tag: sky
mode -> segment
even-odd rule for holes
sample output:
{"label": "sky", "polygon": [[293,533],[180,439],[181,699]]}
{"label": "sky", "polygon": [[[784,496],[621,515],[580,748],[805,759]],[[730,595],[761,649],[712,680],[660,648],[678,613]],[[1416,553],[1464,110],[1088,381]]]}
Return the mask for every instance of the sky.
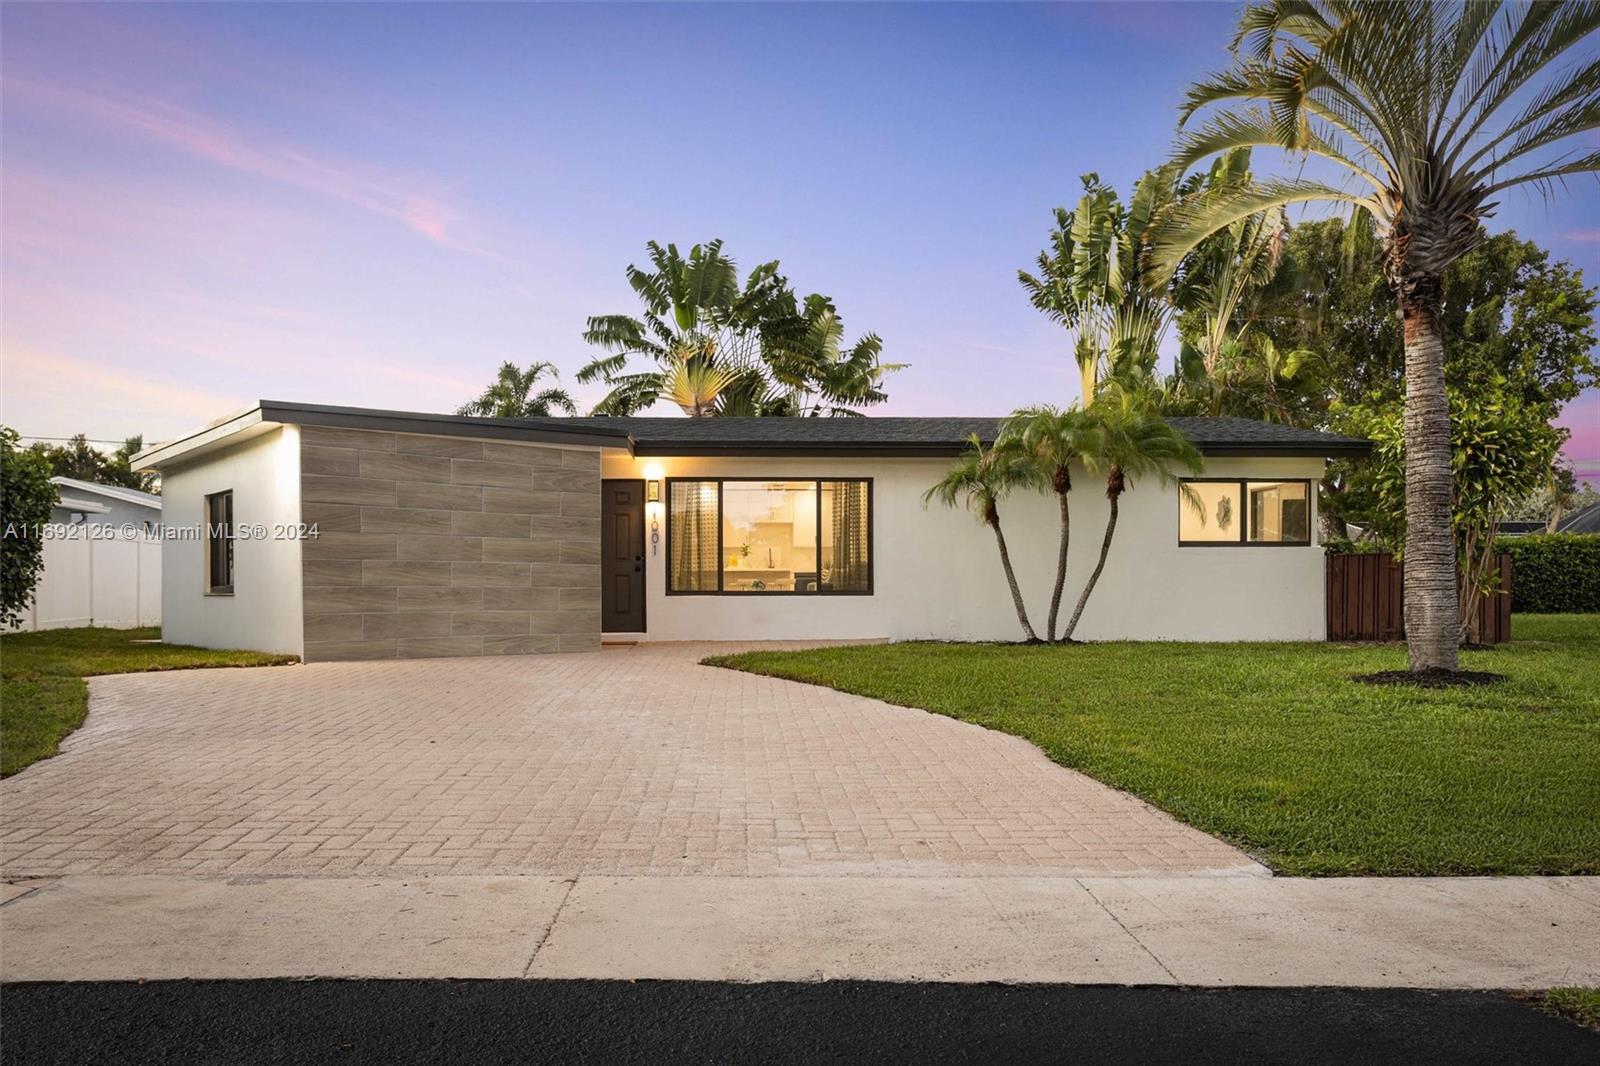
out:
{"label": "sky", "polygon": [[[884,414],[1000,414],[1027,403],[1071,401],[1078,389],[1065,334],[1031,308],[1014,276],[1044,246],[1054,206],[1074,203],[1086,170],[1124,189],[1168,152],[1182,89],[1225,62],[1233,4],[897,5],[5,5],[0,8],[0,252],[0,419],[25,435],[165,439],[265,398],[420,411],[449,411],[479,392],[502,361],[552,360],[585,409],[604,392],[571,380],[590,355],[579,336],[589,315],[637,310],[623,273],[651,239],[686,246],[720,236],[743,268],[776,258],[798,290],[832,295],[849,334],[879,333],[887,360],[912,364],[891,378]],[[1577,180],[1551,202],[1513,193],[1489,225],[1531,237],[1600,280],[1600,184]],[[1568,408],[1569,458],[1600,480],[1600,391]]]}

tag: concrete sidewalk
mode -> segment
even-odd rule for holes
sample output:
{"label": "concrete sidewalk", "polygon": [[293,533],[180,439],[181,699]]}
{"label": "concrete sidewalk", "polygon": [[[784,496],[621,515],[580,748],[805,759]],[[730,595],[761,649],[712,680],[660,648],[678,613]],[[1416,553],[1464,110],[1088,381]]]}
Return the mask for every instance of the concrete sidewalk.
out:
{"label": "concrete sidewalk", "polygon": [[440,876],[421,879],[79,875],[8,885],[0,909],[0,975],[5,981],[273,977],[652,978],[750,981],[843,979],[1283,986],[1287,985],[1524,988],[1600,983],[1600,878],[1273,879],[1239,878],[577,877]]}

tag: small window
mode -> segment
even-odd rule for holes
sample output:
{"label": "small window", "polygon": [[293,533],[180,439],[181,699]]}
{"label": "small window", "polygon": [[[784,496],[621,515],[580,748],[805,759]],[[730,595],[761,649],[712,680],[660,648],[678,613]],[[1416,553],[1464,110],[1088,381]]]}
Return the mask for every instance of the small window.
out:
{"label": "small window", "polygon": [[205,533],[207,576],[207,590],[209,594],[231,595],[233,591],[234,558],[233,494],[231,490],[207,495],[205,511],[206,519]]}
{"label": "small window", "polygon": [[1240,482],[1204,482],[1192,481],[1186,483],[1197,498],[1198,508],[1193,501],[1180,499],[1180,541],[1184,543],[1235,543],[1240,542],[1244,520]]}
{"label": "small window", "polygon": [[1311,483],[1307,480],[1271,481],[1252,481],[1244,479],[1194,479],[1183,482],[1194,499],[1180,498],[1179,543],[1185,546],[1267,544],[1306,546],[1311,543]]}
{"label": "small window", "polygon": [[1305,481],[1286,482],[1248,482],[1246,486],[1250,502],[1249,540],[1255,543],[1309,544],[1309,485]]}
{"label": "small window", "polygon": [[868,595],[872,593],[870,483],[867,479],[808,480],[768,479],[669,479],[667,485],[667,590],[669,594],[845,594]]}

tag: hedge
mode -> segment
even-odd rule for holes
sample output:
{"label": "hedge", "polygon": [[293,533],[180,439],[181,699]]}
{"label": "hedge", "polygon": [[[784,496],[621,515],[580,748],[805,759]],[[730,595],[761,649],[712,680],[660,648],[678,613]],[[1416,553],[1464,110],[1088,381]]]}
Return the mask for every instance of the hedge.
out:
{"label": "hedge", "polygon": [[1579,534],[1533,534],[1522,536],[1496,538],[1496,549],[1512,556],[1512,609],[1516,612],[1541,613],[1600,613],[1600,536]]}

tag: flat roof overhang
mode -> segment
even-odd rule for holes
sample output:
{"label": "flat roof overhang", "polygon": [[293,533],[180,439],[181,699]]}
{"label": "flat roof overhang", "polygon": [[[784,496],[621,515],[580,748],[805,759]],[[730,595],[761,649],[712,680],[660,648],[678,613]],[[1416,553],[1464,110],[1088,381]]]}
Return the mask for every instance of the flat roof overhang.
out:
{"label": "flat roof overhang", "polygon": [[544,424],[532,426],[521,420],[383,410],[265,400],[253,407],[178,439],[153,446],[132,457],[136,469],[147,470],[195,458],[231,446],[287,424],[363,430],[477,438],[586,447],[631,448],[632,439],[626,432],[598,430],[588,426],[554,427]]}
{"label": "flat roof overhang", "polygon": [[[178,439],[153,446],[135,456],[133,462],[140,470],[157,469],[234,445],[287,424],[589,447],[624,449],[639,457],[672,457],[948,458],[960,455],[968,446],[965,440],[909,441],[842,441],[640,440],[625,428],[598,427],[591,423],[564,426],[558,418],[531,423],[525,420],[383,410],[264,400],[251,408]],[[1345,438],[1286,441],[1197,441],[1196,446],[1203,455],[1221,457],[1293,457],[1322,458],[1361,457],[1370,453],[1371,442]]]}

